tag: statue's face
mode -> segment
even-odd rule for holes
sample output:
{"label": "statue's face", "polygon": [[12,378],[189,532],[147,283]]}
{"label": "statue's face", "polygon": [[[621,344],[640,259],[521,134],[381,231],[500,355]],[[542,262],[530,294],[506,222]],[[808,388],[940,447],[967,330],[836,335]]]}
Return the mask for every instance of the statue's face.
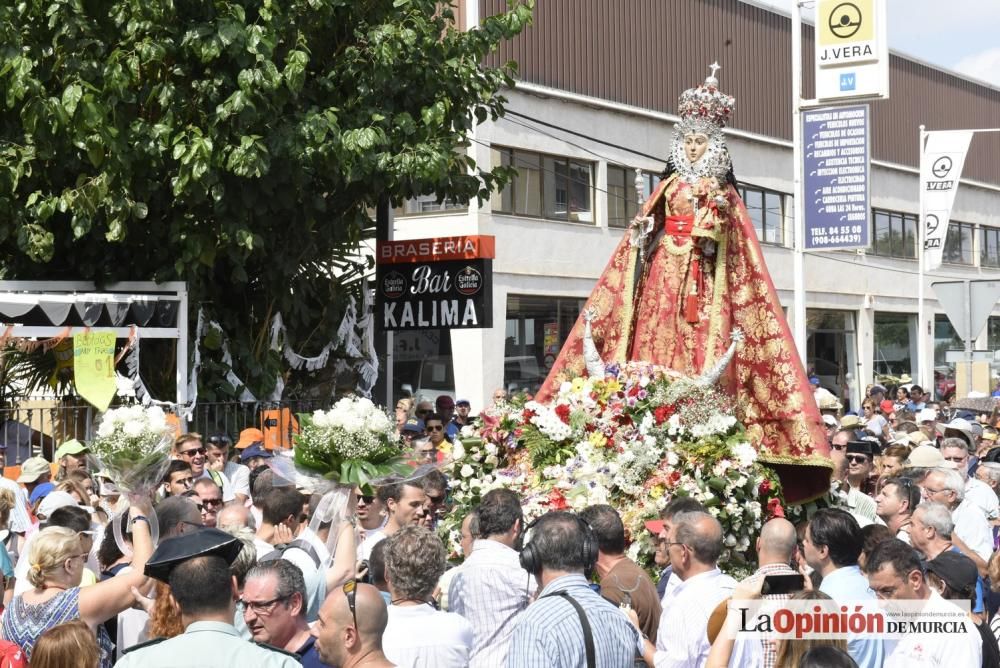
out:
{"label": "statue's face", "polygon": [[707,148],[709,140],[707,135],[700,133],[693,133],[684,136],[684,152],[688,159],[692,164],[697,162],[702,156]]}

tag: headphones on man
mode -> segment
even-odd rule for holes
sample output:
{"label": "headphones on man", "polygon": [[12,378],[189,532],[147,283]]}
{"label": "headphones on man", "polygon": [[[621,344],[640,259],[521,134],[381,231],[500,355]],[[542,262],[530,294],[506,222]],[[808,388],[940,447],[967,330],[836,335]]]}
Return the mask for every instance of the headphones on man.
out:
{"label": "headphones on man", "polygon": [[[581,557],[584,564],[585,576],[589,578],[598,558],[598,544],[590,525],[574,513],[564,513],[575,519],[579,524],[583,538],[581,545]],[[537,540],[533,540],[523,546],[519,556],[520,564],[524,570],[536,576],[542,569],[541,551],[545,545],[536,547]],[[521,535],[526,535],[528,531],[534,529],[537,524],[550,515],[546,514],[532,521],[524,529]]]}

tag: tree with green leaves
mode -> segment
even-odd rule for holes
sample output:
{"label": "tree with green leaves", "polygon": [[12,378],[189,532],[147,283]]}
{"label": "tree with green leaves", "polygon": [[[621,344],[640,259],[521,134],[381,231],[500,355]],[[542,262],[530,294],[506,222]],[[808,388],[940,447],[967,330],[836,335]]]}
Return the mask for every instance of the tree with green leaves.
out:
{"label": "tree with green leaves", "polygon": [[[514,63],[495,69],[483,66],[484,57],[530,22],[532,0],[512,0],[507,12],[485,18],[476,29],[460,30],[447,3],[424,0],[22,0],[0,4],[0,274],[4,279],[187,281],[193,307],[203,306],[228,334],[238,374],[259,397],[270,393],[282,362],[266,345],[270,317],[280,311],[295,347],[306,353],[324,346],[338,325],[352,280],[366,267],[358,254],[360,242],[373,233],[372,210],[381,195],[395,202],[426,193],[461,203],[487,196],[509,178],[508,170],[477,165],[463,149],[473,126],[503,113],[502,89],[513,84]],[[231,396],[236,389],[214,381],[202,386],[202,398]]]}

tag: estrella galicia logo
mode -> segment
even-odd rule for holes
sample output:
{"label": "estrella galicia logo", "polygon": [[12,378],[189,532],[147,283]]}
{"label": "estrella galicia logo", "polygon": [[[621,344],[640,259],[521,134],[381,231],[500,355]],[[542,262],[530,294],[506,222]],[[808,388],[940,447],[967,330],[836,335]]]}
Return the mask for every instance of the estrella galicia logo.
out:
{"label": "estrella galicia logo", "polygon": [[476,294],[483,288],[483,278],[481,273],[476,269],[470,266],[466,266],[458,274],[456,278],[456,291],[463,295],[468,296]]}
{"label": "estrella galicia logo", "polygon": [[381,289],[384,296],[389,299],[398,299],[405,293],[406,285],[406,279],[400,272],[392,271],[383,276],[381,284]]}
{"label": "estrella galicia logo", "polygon": [[953,163],[950,157],[946,156],[941,156],[933,163],[931,171],[936,178],[943,179],[950,173]]}
{"label": "estrella galicia logo", "polygon": [[844,2],[837,5],[831,12],[828,18],[828,26],[832,34],[838,38],[845,39],[852,37],[859,31],[862,25],[862,13],[858,6],[850,2]]}
{"label": "estrella galicia logo", "polygon": [[925,217],[925,225],[926,233],[929,234],[933,233],[938,227],[940,222],[938,216],[934,214],[927,214]]}

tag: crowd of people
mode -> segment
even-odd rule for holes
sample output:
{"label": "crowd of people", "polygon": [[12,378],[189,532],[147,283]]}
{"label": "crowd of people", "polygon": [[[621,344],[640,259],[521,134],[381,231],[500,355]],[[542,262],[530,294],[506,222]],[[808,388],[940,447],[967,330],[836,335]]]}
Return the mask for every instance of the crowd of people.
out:
{"label": "crowd of people", "polygon": [[[321,495],[305,493],[283,477],[259,429],[245,429],[234,444],[227,435],[181,434],[174,442],[171,461],[151,499],[126,496],[132,504],[124,514],[120,492],[79,440],[62,444],[50,462],[37,456],[22,463],[18,480],[0,479],[0,523],[7,528],[0,556],[6,591],[0,629],[0,665],[68,668],[239,665],[267,666],[606,667],[645,665],[653,667],[1000,666],[999,565],[995,524],[1000,517],[1000,458],[989,416],[957,414],[946,420],[915,386],[887,401],[885,387],[872,386],[860,415],[846,415],[819,393],[834,463],[832,497],[841,501],[798,524],[777,516],[764,523],[753,554],[743,555],[756,569],[739,582],[718,567],[725,539],[716,511],[687,496],[671,499],[647,528],[656,544],[654,577],[626,554],[630,537],[617,510],[597,504],[578,512],[552,511],[528,523],[514,491],[489,490],[462,522],[462,563],[449,563],[446,547],[434,529],[447,508],[449,482],[440,469],[458,430],[472,422],[469,402],[442,396],[436,402],[403,400],[396,406],[396,425],[410,454],[411,473],[350,491],[343,513],[323,515]],[[852,635],[839,639],[746,638],[723,632],[736,601],[779,600],[853,604],[880,599],[915,601],[933,613],[965,601],[968,621],[962,633],[891,638]],[[793,582],[776,593],[772,584]]]}

